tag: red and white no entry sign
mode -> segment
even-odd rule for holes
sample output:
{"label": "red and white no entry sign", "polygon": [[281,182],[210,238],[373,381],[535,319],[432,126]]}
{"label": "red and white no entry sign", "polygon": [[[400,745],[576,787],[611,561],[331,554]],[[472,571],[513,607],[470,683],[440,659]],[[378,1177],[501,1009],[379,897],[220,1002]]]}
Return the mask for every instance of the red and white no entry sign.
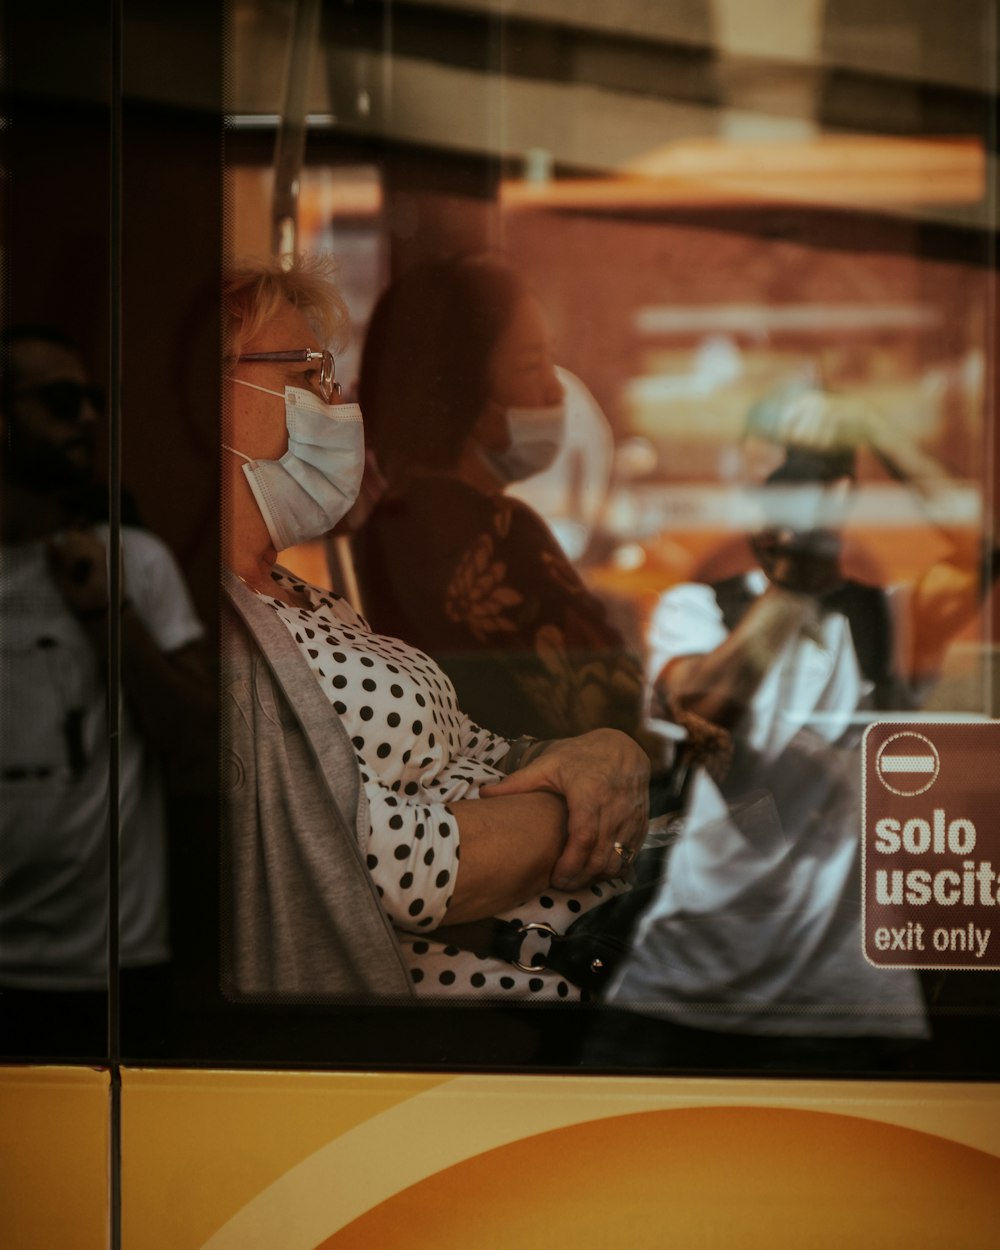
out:
{"label": "red and white no entry sign", "polygon": [[928,791],[937,779],[940,769],[940,757],[932,740],[924,735],[913,732],[894,733],[879,749],[876,758],[876,768],[878,776],[884,786],[894,794],[902,796],[915,796]]}
{"label": "red and white no entry sign", "polygon": [[996,969],[1000,967],[1000,721],[905,724],[878,722],[866,731],[863,750],[863,941],[866,958],[878,967]]}

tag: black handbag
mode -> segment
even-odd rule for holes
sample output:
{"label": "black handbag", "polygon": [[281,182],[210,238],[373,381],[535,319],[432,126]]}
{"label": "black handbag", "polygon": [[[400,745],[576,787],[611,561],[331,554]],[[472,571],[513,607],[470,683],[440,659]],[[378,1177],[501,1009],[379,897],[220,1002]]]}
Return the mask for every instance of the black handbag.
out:
{"label": "black handbag", "polygon": [[562,935],[553,931],[543,966],[547,969],[556,972],[591,996],[599,996],[630,949],[639,921],[656,894],[665,873],[669,849],[678,834],[674,831],[670,840],[641,851],[632,863],[633,878],[630,889],[609,899],[579,916]]}

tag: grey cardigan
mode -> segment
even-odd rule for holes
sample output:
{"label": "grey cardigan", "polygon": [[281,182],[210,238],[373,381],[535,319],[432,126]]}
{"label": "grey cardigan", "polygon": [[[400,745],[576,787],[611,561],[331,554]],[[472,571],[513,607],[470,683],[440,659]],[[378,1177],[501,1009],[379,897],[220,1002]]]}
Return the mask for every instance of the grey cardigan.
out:
{"label": "grey cardigan", "polygon": [[414,993],[396,939],[362,858],[362,836],[367,831],[368,805],[352,745],[343,726],[277,615],[228,571],[224,581],[222,666],[223,902],[223,962],[225,991],[238,999],[394,996],[412,998]]}

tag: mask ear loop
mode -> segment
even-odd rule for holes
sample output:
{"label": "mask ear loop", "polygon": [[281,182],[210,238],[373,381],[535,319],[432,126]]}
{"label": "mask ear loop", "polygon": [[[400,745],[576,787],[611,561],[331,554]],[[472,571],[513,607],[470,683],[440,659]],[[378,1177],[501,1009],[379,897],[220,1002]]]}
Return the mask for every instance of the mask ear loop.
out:
{"label": "mask ear loop", "polygon": [[278,392],[244,380],[236,378],[230,375],[228,380],[236,384],[245,386],[279,398],[285,399],[285,392]]}
{"label": "mask ear loop", "polygon": [[[279,398],[285,399],[284,392],[277,392],[229,375],[228,380],[234,383],[248,387]],[[253,463],[253,458],[248,456],[234,448],[225,444],[220,444],[223,449],[241,457],[247,463]]]}
{"label": "mask ear loop", "polygon": [[252,463],[253,458],[250,457],[230,446],[225,444],[220,444],[222,448],[242,458],[247,463]]}

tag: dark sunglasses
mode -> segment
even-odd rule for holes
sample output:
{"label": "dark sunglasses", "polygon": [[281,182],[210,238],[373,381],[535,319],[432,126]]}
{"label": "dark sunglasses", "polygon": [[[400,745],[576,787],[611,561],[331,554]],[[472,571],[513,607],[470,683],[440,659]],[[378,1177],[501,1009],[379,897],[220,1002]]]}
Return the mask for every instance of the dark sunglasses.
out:
{"label": "dark sunglasses", "polygon": [[74,422],[79,418],[80,411],[86,401],[98,414],[104,412],[105,398],[102,389],[95,385],[84,385],[67,380],[47,383],[34,387],[21,389],[14,392],[14,398],[29,396],[37,398],[48,410],[52,416],[61,421]]}

